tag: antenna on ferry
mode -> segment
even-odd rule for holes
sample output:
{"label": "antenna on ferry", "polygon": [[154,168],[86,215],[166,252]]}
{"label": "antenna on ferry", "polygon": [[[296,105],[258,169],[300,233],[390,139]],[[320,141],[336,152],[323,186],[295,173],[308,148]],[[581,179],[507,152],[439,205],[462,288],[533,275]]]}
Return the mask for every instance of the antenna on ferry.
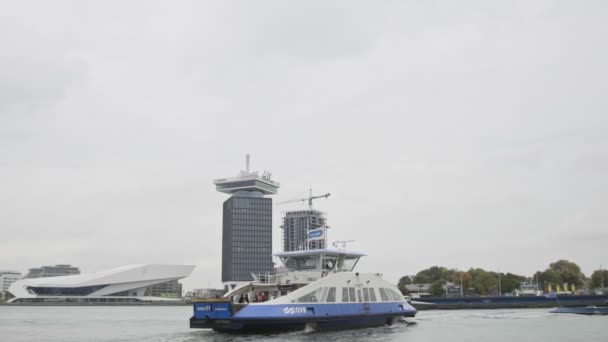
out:
{"label": "antenna on ferry", "polygon": [[[333,246],[341,250],[344,250],[346,246],[347,243],[351,243],[356,241],[354,240],[335,240],[337,241],[333,241],[332,244]],[[338,246],[340,243],[341,247]]]}

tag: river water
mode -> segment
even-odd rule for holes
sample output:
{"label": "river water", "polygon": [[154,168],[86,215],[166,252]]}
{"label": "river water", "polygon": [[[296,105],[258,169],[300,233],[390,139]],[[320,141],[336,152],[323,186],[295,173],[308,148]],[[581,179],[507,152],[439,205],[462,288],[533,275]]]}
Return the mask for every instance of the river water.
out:
{"label": "river water", "polygon": [[608,342],[608,316],[584,316],[548,313],[549,309],[465,310],[443,311],[422,311],[414,318],[408,319],[409,324],[400,324],[395,326],[336,332],[300,332],[266,335],[232,335],[188,328],[188,319],[191,315],[191,308],[187,306],[167,307],[139,307],[135,306],[115,307],[58,307],[46,306],[28,307],[0,306],[0,342],[36,341],[180,341],[210,341],[215,342],[238,341],[301,341],[312,342],[329,341],[334,342],[349,341],[409,341],[413,342],[428,341],[567,341]]}

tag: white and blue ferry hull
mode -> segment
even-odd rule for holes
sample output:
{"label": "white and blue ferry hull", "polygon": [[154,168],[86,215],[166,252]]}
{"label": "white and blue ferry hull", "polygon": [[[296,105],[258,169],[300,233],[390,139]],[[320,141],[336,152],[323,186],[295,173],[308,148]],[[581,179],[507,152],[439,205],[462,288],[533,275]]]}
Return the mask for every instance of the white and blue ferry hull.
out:
{"label": "white and blue ferry hull", "polygon": [[311,329],[317,331],[350,329],[390,325],[405,317],[414,317],[417,312],[414,308],[405,302],[340,303],[294,304],[255,304],[247,305],[233,314],[234,307],[232,303],[228,302],[219,303],[215,302],[204,302],[194,303],[194,314],[190,321],[190,328],[206,328],[226,332],[263,332],[301,330]]}

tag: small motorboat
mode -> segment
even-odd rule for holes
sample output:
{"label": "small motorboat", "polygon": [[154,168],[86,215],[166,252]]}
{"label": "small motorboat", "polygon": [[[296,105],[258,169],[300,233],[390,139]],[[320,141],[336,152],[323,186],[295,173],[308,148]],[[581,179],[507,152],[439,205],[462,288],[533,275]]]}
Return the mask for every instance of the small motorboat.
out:
{"label": "small motorboat", "polygon": [[570,314],[589,315],[608,315],[608,307],[586,306],[588,307],[559,307],[549,312],[554,313],[566,313]]}

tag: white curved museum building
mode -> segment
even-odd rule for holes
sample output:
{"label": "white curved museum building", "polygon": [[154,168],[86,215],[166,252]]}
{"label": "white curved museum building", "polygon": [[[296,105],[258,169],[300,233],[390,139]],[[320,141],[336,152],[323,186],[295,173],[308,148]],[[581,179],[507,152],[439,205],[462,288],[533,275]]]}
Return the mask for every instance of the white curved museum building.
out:
{"label": "white curved museum building", "polygon": [[144,264],[142,265],[130,265],[95,273],[41,278],[22,279],[15,282],[9,287],[8,292],[15,297],[8,301],[11,303],[44,302],[87,303],[126,303],[179,301],[181,296],[181,285],[176,281],[190,275],[195,266],[188,265]]}

